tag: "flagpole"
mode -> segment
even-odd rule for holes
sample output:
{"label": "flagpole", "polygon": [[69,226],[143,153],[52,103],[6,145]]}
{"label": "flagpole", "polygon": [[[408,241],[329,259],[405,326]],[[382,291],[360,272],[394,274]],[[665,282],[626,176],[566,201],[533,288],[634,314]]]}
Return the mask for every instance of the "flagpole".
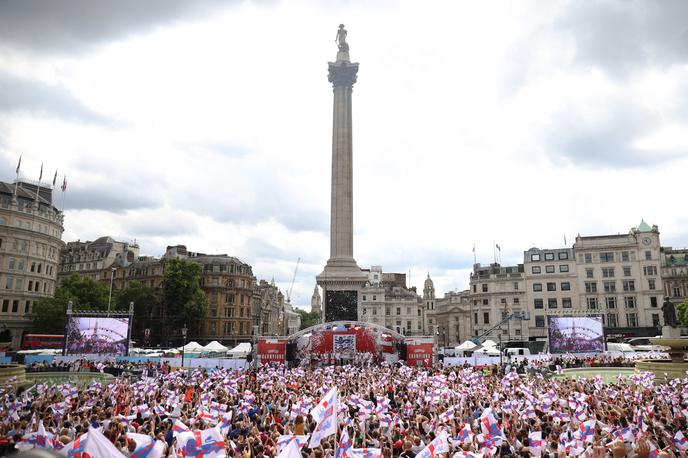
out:
{"label": "flagpole", "polygon": [[39,198],[40,186],[42,178],[43,168],[43,162],[41,165],[41,169],[40,173],[37,187],[36,196],[37,209],[40,209],[40,203]]}
{"label": "flagpole", "polygon": [[15,199],[18,191],[18,189],[19,175],[22,157],[22,155],[20,155],[20,156],[16,170],[15,188],[14,191]]}

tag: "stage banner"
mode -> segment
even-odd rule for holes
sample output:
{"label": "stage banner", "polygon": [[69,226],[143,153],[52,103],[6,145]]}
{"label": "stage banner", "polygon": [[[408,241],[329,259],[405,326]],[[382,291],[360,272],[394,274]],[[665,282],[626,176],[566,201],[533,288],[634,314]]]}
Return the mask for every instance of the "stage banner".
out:
{"label": "stage banner", "polygon": [[284,363],[286,356],[286,348],[287,340],[262,339],[258,341],[257,350],[257,355],[261,364],[266,364],[271,362]]}
{"label": "stage banner", "polygon": [[341,354],[356,353],[356,334],[333,334],[333,353],[337,354]]}
{"label": "stage banner", "polygon": [[423,343],[419,344],[407,344],[407,359],[406,364],[409,366],[423,366],[428,367],[432,365],[433,357],[433,343]]}

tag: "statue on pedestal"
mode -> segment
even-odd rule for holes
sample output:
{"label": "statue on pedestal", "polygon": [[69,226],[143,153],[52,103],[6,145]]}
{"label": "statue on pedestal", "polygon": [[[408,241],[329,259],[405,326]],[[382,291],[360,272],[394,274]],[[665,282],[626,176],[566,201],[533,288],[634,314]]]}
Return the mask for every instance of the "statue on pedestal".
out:
{"label": "statue on pedestal", "polygon": [[665,325],[674,328],[678,327],[677,319],[675,311],[675,307],[673,303],[669,300],[665,300],[661,308],[663,312],[663,316]]}
{"label": "statue on pedestal", "polygon": [[345,28],[344,24],[340,24],[338,29],[336,38],[335,42],[337,43],[340,52],[349,52],[349,46],[346,40],[347,32]]}

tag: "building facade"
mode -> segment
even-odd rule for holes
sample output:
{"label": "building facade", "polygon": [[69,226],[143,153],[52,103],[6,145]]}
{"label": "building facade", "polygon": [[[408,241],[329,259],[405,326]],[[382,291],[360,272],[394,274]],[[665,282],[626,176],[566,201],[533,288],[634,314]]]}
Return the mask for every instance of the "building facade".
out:
{"label": "building facade", "polygon": [[664,297],[676,305],[688,299],[688,248],[675,249],[671,247],[664,247],[661,251],[661,274],[664,286]]}
{"label": "building facade", "polygon": [[117,241],[107,235],[92,241],[80,242],[82,241],[68,242],[61,254],[58,276],[58,281],[74,273],[92,278],[96,280],[103,280],[103,274],[109,279],[112,274],[107,271],[113,267],[124,267],[139,259],[139,248],[137,244]]}
{"label": "building facade", "polygon": [[23,334],[32,327],[31,314],[32,308],[36,301],[54,295],[57,283],[59,256],[64,244],[61,239],[63,232],[63,213],[53,205],[52,189],[37,186],[31,183],[19,182],[12,184],[0,182],[0,342],[9,343],[9,348],[16,349],[20,347]]}
{"label": "building facade", "polygon": [[446,293],[442,298],[435,299],[434,304],[434,309],[430,312],[429,316],[436,325],[433,329],[433,334],[427,335],[435,335],[439,346],[444,347],[453,347],[474,336],[474,328],[471,321],[471,312],[472,304],[469,290],[465,290],[458,292],[451,291]]}
{"label": "building facade", "polygon": [[268,336],[275,336],[284,335],[285,321],[285,305],[284,296],[279,289],[275,286],[274,281],[269,283],[264,280],[260,280],[254,288],[253,297],[254,325],[258,327],[257,335]]}

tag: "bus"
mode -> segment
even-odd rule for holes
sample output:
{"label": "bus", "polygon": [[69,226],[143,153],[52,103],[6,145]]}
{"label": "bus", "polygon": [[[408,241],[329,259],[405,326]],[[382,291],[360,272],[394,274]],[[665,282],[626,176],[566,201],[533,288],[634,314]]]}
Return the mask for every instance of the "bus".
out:
{"label": "bus", "polygon": [[22,342],[21,350],[44,349],[62,349],[64,345],[64,335],[34,334],[24,334]]}

